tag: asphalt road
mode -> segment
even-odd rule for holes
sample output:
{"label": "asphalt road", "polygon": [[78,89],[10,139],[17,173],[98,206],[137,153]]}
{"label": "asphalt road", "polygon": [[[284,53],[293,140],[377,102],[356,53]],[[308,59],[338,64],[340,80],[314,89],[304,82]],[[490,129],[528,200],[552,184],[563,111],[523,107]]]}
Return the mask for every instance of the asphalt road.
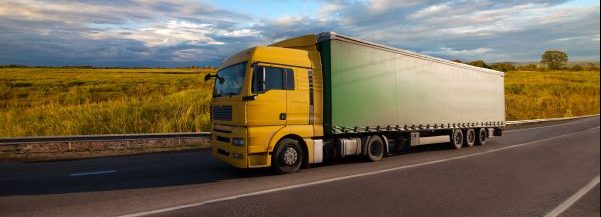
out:
{"label": "asphalt road", "polygon": [[[599,116],[551,126],[507,131],[504,137],[494,139],[486,146],[452,150],[440,145],[434,145],[416,148],[411,152],[389,157],[380,162],[372,163],[350,160],[332,165],[322,165],[290,175],[273,175],[266,169],[243,174],[210,158],[207,151],[132,156],[40,163],[0,163],[0,216],[107,216],[149,214],[156,216],[543,216],[559,207],[599,176],[600,144]],[[590,191],[586,190],[560,216],[599,216],[599,185],[595,184]]]}

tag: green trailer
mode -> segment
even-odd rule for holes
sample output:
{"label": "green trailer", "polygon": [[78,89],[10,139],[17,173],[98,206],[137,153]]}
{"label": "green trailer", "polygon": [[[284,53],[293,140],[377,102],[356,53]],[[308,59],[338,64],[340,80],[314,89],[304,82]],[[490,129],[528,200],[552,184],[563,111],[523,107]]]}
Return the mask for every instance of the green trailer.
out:
{"label": "green trailer", "polygon": [[318,37],[318,45],[321,55],[324,80],[324,132],[331,135],[361,133],[382,131],[450,130],[460,128],[500,128],[504,126],[505,117],[504,76],[502,72],[466,65],[360,40],[332,33],[320,33]]}

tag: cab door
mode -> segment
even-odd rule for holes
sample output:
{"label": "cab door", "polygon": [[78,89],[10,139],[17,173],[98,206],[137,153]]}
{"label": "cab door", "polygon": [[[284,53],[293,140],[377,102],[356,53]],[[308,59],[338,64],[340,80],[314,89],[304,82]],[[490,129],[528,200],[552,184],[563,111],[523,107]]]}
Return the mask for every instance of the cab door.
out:
{"label": "cab door", "polygon": [[287,91],[285,89],[285,78],[284,69],[279,67],[264,65],[255,65],[253,69],[251,90],[253,95],[253,100],[247,100],[247,126],[285,126],[287,117],[286,112]]}
{"label": "cab door", "polygon": [[286,77],[285,87],[287,91],[287,125],[309,125],[309,97],[310,99],[309,87],[308,74],[307,69],[301,68],[285,68],[285,79]]}

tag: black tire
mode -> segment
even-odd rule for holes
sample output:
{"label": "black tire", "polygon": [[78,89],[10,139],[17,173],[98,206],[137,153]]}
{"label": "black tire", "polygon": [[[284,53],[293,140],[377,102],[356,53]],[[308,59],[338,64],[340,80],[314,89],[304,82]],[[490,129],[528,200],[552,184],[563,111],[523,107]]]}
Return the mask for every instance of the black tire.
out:
{"label": "black tire", "polygon": [[287,174],[296,172],[300,169],[304,155],[304,154],[297,140],[287,138],[282,140],[277,143],[276,148],[272,155],[271,164],[272,169],[276,172],[280,174]]}
{"label": "black tire", "polygon": [[474,129],[469,129],[465,130],[464,146],[465,147],[473,147],[476,142],[477,138],[477,137],[476,133]]}
{"label": "black tire", "polygon": [[488,132],[486,128],[480,128],[477,133],[476,145],[480,146],[481,145],[485,145],[487,141],[488,137]]}
{"label": "black tire", "polygon": [[371,136],[368,141],[366,146],[367,160],[371,161],[373,162],[382,160],[384,153],[384,143],[381,137],[379,136]]}
{"label": "black tire", "polygon": [[450,147],[454,149],[460,149],[463,145],[464,139],[464,135],[462,130],[461,129],[457,129],[452,131],[451,138]]}

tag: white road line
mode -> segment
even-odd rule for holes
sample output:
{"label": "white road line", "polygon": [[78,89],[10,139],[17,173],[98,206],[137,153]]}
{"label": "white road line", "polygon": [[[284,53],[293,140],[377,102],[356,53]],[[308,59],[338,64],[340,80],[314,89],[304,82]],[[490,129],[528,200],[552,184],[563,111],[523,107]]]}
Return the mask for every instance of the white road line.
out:
{"label": "white road line", "polygon": [[118,171],[114,170],[104,170],[106,171],[102,171],[88,172],[76,173],[70,174],[70,177],[84,176],[91,175],[97,175],[102,174],[115,173]]}
{"label": "white road line", "polygon": [[566,123],[550,125],[546,126],[535,127],[531,128],[526,128],[511,130],[507,130],[503,132],[505,133],[509,133],[523,131],[539,129],[551,127],[555,127],[560,126],[574,124],[582,122],[589,120],[590,119],[587,118],[583,119],[575,121],[571,121]]}
{"label": "white road line", "polygon": [[598,175],[586,185],[553,210],[546,215],[544,216],[547,217],[556,217],[563,213],[565,211],[590,191],[599,184],[600,180],[600,176]]}
{"label": "white road line", "polygon": [[289,190],[338,181],[361,177],[368,176],[401,170],[423,166],[441,163],[461,159],[487,154],[509,149],[512,149],[528,145],[570,136],[590,130],[599,129],[599,126],[581,131],[563,135],[549,138],[526,143],[518,144],[504,147],[483,152],[470,154],[427,162],[416,164],[403,166],[376,171],[357,174],[322,180],[312,182],[265,190],[215,199],[194,203],[159,209],[136,213],[120,216],[123,217],[134,217],[143,216],[167,212],[182,209],[201,206],[209,204],[253,196],[261,195],[276,192]]}

